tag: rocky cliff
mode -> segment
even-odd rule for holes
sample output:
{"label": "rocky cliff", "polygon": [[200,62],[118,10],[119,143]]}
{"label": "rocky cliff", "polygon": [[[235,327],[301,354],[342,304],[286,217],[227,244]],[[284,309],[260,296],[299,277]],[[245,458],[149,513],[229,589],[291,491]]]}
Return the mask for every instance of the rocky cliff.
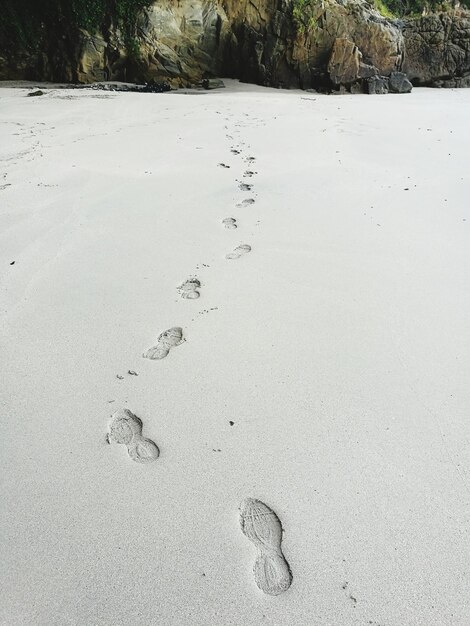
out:
{"label": "rocky cliff", "polygon": [[304,3],[302,11],[298,10],[298,0],[157,0],[138,14],[132,50],[110,15],[109,23],[94,32],[46,33],[37,50],[8,49],[0,44],[0,78],[87,82],[106,80],[167,81],[176,86],[193,84],[205,77],[225,75],[264,85],[287,87],[362,90],[365,85],[378,84],[376,78],[404,70],[416,85],[465,86],[470,85],[470,21],[468,13],[456,12],[403,21],[386,19],[366,0],[316,0]]}
{"label": "rocky cliff", "polygon": [[404,24],[403,32],[406,49],[406,55],[403,68],[416,85],[443,87],[470,87],[470,12],[462,13],[450,13],[429,15],[415,20],[410,20]]}

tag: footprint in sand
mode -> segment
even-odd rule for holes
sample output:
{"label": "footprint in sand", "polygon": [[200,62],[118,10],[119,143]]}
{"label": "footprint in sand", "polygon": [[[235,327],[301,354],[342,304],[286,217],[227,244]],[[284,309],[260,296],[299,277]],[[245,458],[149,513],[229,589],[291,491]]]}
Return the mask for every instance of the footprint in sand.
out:
{"label": "footprint in sand", "polygon": [[161,333],[158,337],[156,346],[150,348],[145,352],[143,353],[143,357],[148,359],[157,360],[165,358],[168,354],[171,348],[175,347],[183,343],[183,332],[181,327],[173,327]]}
{"label": "footprint in sand", "polygon": [[200,281],[196,278],[191,278],[186,280],[183,284],[178,287],[178,291],[180,292],[183,299],[196,299],[200,297],[200,293],[199,293],[198,289],[200,289],[201,285]]}
{"label": "footprint in sand", "polygon": [[226,218],[222,220],[222,222],[226,229],[236,229],[238,226],[235,218]]}
{"label": "footprint in sand", "polygon": [[292,575],[288,564],[281,551],[282,531],[282,525],[276,514],[266,505],[259,500],[248,498],[240,505],[240,521],[242,532],[258,549],[258,554],[253,568],[255,581],[260,590],[269,595],[279,595],[290,587],[292,580]]}
{"label": "footprint in sand", "polygon": [[244,255],[245,254],[251,251],[251,246],[246,244],[241,244],[234,249],[233,252],[229,253],[226,255],[226,259],[237,259]]}
{"label": "footprint in sand", "polygon": [[248,198],[244,200],[236,205],[238,207],[242,207],[253,204],[255,203],[255,199],[251,198]]}
{"label": "footprint in sand", "polygon": [[159,456],[159,449],[153,441],[142,436],[142,429],[143,425],[140,419],[127,409],[122,409],[114,413],[108,427],[108,442],[113,443],[126,445],[130,458],[135,461],[141,463],[149,463],[155,461]]}

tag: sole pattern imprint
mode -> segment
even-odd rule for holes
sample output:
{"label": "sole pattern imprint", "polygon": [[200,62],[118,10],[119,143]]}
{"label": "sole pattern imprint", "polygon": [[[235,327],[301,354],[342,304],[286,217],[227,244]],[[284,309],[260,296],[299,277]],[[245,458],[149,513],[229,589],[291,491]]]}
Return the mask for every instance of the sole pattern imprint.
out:
{"label": "sole pattern imprint", "polygon": [[231,218],[224,218],[222,221],[226,229],[235,229],[238,227],[236,223],[236,220],[237,219],[229,217]]}
{"label": "sole pattern imprint", "polygon": [[153,360],[159,360],[165,358],[169,353],[171,349],[183,343],[183,332],[181,327],[173,327],[163,332],[158,336],[156,345],[150,348],[143,353],[143,357]]}
{"label": "sole pattern imprint", "polygon": [[198,291],[201,287],[200,281],[196,278],[189,278],[182,284],[178,287],[178,291],[179,291],[183,299],[198,299],[200,296],[200,292]]}
{"label": "sole pattern imprint", "polygon": [[140,419],[127,409],[122,409],[113,414],[112,418],[109,424],[108,442],[126,445],[130,458],[135,461],[141,463],[149,463],[155,461],[159,456],[159,449],[153,441],[142,436],[142,431],[143,425]]}
{"label": "sole pattern imprint", "polygon": [[234,249],[233,252],[228,253],[225,258],[230,260],[237,259],[251,251],[251,246],[247,244],[241,244]]}
{"label": "sole pattern imprint", "polygon": [[282,532],[282,526],[278,517],[269,507],[259,500],[248,498],[240,505],[240,521],[242,532],[258,548],[258,555],[253,568],[255,581],[260,590],[269,595],[279,595],[290,587],[292,580],[292,575],[288,564],[281,550]]}

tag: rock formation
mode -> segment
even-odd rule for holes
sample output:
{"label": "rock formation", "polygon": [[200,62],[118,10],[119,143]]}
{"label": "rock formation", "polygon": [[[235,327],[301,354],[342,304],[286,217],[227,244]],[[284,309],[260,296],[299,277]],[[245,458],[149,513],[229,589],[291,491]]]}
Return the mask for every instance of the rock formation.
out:
{"label": "rock formation", "polygon": [[432,14],[415,20],[411,20],[405,23],[403,31],[406,48],[406,56],[403,68],[414,85],[422,85],[440,87],[470,87],[470,12],[455,12]]}
{"label": "rock formation", "polygon": [[470,13],[455,12],[402,21],[386,19],[366,0],[315,0],[296,12],[297,0],[158,0],[138,15],[132,51],[110,15],[110,21],[100,32],[74,31],[67,33],[46,33],[37,51],[23,49],[9,50],[0,42],[0,78],[69,81],[87,83],[104,80],[147,81],[166,81],[175,87],[198,83],[203,79],[221,75],[269,86],[361,91],[406,91],[410,89],[396,73],[405,72],[414,85],[451,86],[470,86]]}

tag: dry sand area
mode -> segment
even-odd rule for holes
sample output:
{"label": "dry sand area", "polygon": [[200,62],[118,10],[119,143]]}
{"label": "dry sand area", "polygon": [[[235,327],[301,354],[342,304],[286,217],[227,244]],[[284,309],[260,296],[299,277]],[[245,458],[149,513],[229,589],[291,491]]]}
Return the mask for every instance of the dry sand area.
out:
{"label": "dry sand area", "polygon": [[2,594],[0,620],[6,626],[210,626],[467,626],[470,622],[470,241],[470,91],[420,89],[403,96],[331,96],[260,88],[228,81],[226,90],[190,93],[136,94],[54,89],[30,99],[26,89],[0,89],[1,469]]}

